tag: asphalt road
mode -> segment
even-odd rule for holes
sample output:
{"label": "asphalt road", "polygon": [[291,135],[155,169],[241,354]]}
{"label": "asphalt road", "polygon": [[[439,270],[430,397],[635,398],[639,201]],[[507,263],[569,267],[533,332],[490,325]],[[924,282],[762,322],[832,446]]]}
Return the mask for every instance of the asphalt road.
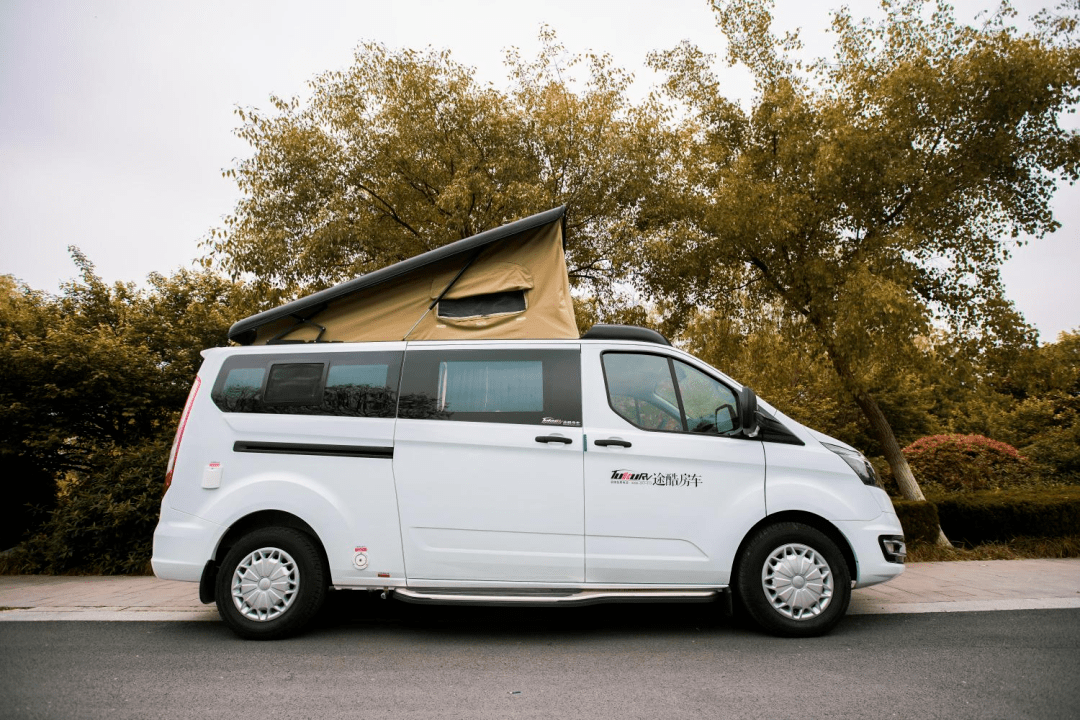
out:
{"label": "asphalt road", "polygon": [[744,718],[1080,718],[1080,609],[847,617],[829,637],[792,641],[760,635],[719,616],[715,605],[629,605],[563,609],[502,609],[417,607],[366,599],[338,600],[337,613],[303,636],[278,643],[237,640],[221,622],[62,622],[0,623],[0,718],[401,718]]}

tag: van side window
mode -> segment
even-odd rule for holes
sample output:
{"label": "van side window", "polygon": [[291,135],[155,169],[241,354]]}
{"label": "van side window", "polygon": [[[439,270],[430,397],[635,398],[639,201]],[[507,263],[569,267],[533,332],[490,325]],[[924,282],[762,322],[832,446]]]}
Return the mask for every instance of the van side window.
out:
{"label": "van side window", "polygon": [[317,404],[322,384],[322,377],[325,367],[325,363],[284,363],[272,365],[263,400],[267,404],[288,404],[311,405]]}
{"label": "van side window", "polygon": [[393,417],[395,413],[399,370],[401,362],[400,353],[387,353],[379,355],[393,355],[380,362],[375,358],[364,357],[370,364],[359,364],[352,358],[332,361],[326,378],[322,408],[323,414],[363,417]]}
{"label": "van side window", "polygon": [[728,434],[737,429],[738,423],[737,400],[733,391],[718,381],[691,366],[672,359],[689,432]]}
{"label": "van side window", "polygon": [[398,413],[401,418],[566,426],[581,426],[580,368],[579,349],[561,350],[417,350],[407,352]]}
{"label": "van side window", "polygon": [[684,431],[683,420],[668,359],[657,355],[622,353],[606,353],[602,356],[610,406],[613,410],[636,426],[646,429],[672,431]]}
{"label": "van side window", "polygon": [[610,352],[602,355],[605,378],[610,406],[619,415],[637,427],[650,430],[715,434],[728,434],[737,428],[736,398],[733,392],[723,384],[689,365],[671,358],[649,354]]}
{"label": "van side window", "polygon": [[265,367],[235,367],[222,373],[224,380],[219,380],[220,389],[216,388],[213,396],[216,403],[222,410],[237,412],[255,412],[254,408],[260,397],[260,393],[266,372]]}
{"label": "van side window", "polygon": [[543,412],[543,362],[538,360],[500,361],[472,360],[468,361],[444,361],[439,363],[439,384],[437,390],[440,409],[455,412]]}
{"label": "van side window", "polygon": [[212,399],[221,410],[227,412],[324,415],[389,418],[394,416],[402,352],[372,352],[368,353],[342,353],[274,355],[239,355],[228,358],[223,365],[212,392]]}

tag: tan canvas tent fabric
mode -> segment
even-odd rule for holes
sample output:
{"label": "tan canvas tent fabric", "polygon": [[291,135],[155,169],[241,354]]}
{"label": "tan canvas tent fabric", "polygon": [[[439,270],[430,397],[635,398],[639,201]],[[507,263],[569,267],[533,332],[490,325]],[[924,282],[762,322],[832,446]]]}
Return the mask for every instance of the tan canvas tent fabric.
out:
{"label": "tan canvas tent fabric", "polygon": [[[373,341],[482,338],[537,339],[578,338],[563,248],[563,208],[557,208],[452,244],[236,323],[228,335],[240,344],[262,344],[285,341]],[[490,305],[495,309],[478,314],[450,312],[450,301],[467,301],[467,307],[484,307],[488,298],[504,298],[510,302]]]}

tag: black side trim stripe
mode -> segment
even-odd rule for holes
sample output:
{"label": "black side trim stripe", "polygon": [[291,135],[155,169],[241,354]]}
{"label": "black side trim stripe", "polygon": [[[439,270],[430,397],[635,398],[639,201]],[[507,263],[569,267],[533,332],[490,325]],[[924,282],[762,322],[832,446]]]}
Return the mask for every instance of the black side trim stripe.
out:
{"label": "black side trim stripe", "polygon": [[385,459],[393,459],[393,447],[383,447],[321,444],[287,443],[240,441],[235,441],[233,448],[233,452],[330,456]]}

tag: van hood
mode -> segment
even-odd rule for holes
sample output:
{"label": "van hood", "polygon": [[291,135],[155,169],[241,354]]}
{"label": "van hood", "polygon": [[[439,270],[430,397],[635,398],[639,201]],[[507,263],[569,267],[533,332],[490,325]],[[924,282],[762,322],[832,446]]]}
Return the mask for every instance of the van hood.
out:
{"label": "van hood", "polygon": [[849,450],[861,454],[861,451],[844,442],[808,427],[804,426],[811,435],[815,439],[822,443],[838,446]]}

